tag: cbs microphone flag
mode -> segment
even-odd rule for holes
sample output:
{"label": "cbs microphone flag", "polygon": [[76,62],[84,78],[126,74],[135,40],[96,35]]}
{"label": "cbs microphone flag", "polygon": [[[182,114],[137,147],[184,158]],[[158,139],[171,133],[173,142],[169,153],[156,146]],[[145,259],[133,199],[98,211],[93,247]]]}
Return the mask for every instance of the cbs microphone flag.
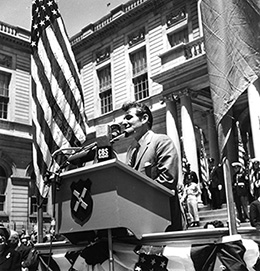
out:
{"label": "cbs microphone flag", "polygon": [[44,184],[44,177],[47,171],[56,172],[64,161],[62,154],[52,158],[52,153],[61,148],[80,146],[86,139],[87,129],[86,118],[84,110],[84,99],[75,60],[58,6],[54,0],[34,0],[32,4],[31,46],[32,50],[32,58],[31,69],[33,81],[32,86],[32,114],[34,135],[33,154],[33,160],[36,179],[36,183],[42,196],[46,196],[48,190]]}

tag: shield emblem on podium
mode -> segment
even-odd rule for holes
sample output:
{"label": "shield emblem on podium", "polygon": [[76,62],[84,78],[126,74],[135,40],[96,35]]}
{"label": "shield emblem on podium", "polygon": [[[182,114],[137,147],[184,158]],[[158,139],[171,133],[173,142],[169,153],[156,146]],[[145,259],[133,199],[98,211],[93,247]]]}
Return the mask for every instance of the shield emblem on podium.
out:
{"label": "shield emblem on podium", "polygon": [[82,226],[90,219],[92,213],[93,207],[93,200],[90,193],[91,183],[92,182],[88,179],[84,181],[80,179],[78,182],[72,182],[71,187],[70,185],[71,191],[71,200],[70,204],[71,210],[71,214],[74,221],[78,224]]}

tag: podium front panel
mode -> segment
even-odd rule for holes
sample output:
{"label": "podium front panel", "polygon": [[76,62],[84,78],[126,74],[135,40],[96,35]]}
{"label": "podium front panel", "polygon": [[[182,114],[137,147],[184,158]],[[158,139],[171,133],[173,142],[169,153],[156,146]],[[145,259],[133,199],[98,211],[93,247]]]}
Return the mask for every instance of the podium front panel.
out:
{"label": "podium front panel", "polygon": [[61,184],[60,189],[56,194],[56,201],[55,206],[58,219],[57,223],[59,233],[64,234],[79,233],[88,231],[119,228],[128,228],[137,238],[141,238],[141,234],[163,232],[171,223],[170,198],[174,196],[171,191],[154,181],[117,160],[113,159],[108,161],[66,172],[61,175]]}

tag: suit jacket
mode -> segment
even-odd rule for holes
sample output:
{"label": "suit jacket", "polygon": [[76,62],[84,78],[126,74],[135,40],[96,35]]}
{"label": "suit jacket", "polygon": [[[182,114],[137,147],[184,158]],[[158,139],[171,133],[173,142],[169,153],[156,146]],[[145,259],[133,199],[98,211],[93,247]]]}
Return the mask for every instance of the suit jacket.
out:
{"label": "suit jacket", "polygon": [[257,200],[254,200],[250,205],[250,220],[251,226],[255,227],[259,229],[260,229],[260,202],[257,198]]}
{"label": "suit jacket", "polygon": [[[150,130],[139,140],[140,146],[139,151],[138,151],[135,164],[134,164],[133,168],[143,173],[170,189],[175,190],[177,186],[178,174],[178,157],[176,148],[173,142],[167,135],[163,134],[157,134]],[[127,161],[129,160],[131,153],[132,149],[137,145],[135,141],[129,148],[127,154]]]}
{"label": "suit jacket", "polygon": [[[167,227],[166,231],[170,231],[181,230],[185,227],[183,212],[181,207],[177,190],[178,174],[178,157],[176,148],[173,142],[167,135],[161,134],[157,134],[149,130],[139,141],[140,147],[133,168],[143,173],[149,177],[175,192],[175,196],[170,198],[171,212],[171,216],[172,224]],[[127,162],[129,161],[133,149],[137,143],[135,140],[129,148],[127,154]]]}
{"label": "suit jacket", "polygon": [[0,270],[3,271],[21,271],[21,258],[20,253],[16,251],[11,249],[7,246],[5,252],[4,250],[3,254],[0,254]]}
{"label": "suit jacket", "polygon": [[209,184],[210,189],[214,189],[218,188],[218,185],[222,185],[222,186],[224,185],[224,181],[223,168],[219,166],[215,166],[217,167],[214,167],[210,173],[210,186]]}

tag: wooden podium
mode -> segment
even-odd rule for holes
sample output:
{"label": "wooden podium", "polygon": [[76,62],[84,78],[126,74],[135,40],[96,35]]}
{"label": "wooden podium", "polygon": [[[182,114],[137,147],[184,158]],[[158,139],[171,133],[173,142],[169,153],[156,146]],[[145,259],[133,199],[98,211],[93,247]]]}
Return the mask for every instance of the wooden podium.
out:
{"label": "wooden podium", "polygon": [[[168,189],[119,161],[115,159],[106,161],[89,166],[71,170],[61,174],[61,185],[59,191],[56,192],[55,207],[57,222],[58,232],[74,240],[83,237],[85,233],[98,230],[109,229],[128,228],[139,240],[143,234],[164,232],[167,227],[171,224],[170,198],[174,196],[171,190]],[[77,218],[78,211],[82,210],[80,222]],[[83,213],[88,209],[85,216]]]}

